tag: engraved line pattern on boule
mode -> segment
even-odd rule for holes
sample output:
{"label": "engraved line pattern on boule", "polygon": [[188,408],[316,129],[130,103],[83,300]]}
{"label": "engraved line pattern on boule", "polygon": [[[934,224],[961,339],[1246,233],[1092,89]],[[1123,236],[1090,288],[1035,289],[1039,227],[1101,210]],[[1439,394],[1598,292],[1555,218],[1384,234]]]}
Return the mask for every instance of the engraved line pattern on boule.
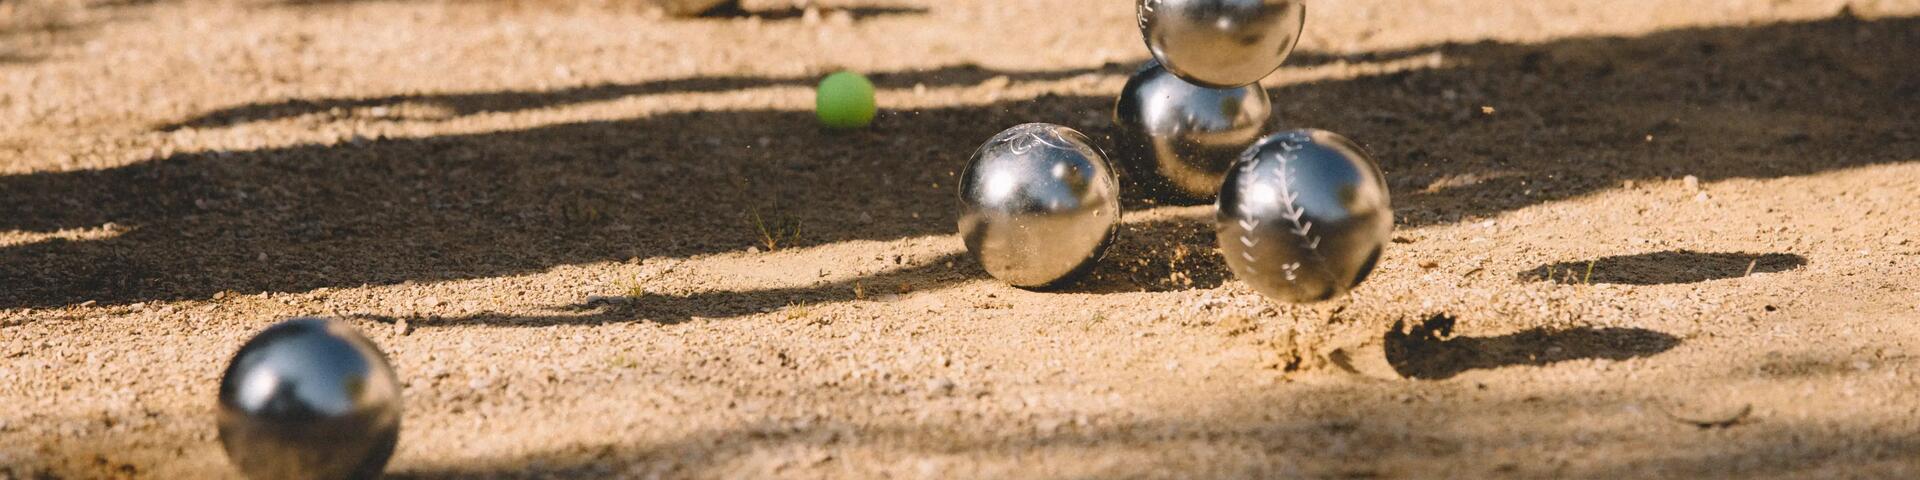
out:
{"label": "engraved line pattern on boule", "polygon": [[1022,135],[1017,135],[1007,140],[1011,151],[1017,154],[1024,154],[1036,147],[1043,146],[1067,150],[1075,150],[1073,146],[1056,143],[1044,137],[1049,133],[1043,124],[1028,124],[1016,127]]}
{"label": "engraved line pattern on boule", "polygon": [[1289,231],[1302,239],[1303,244],[1310,250],[1316,251],[1321,237],[1308,235],[1314,224],[1309,220],[1305,221],[1301,220],[1307,211],[1297,203],[1300,194],[1294,190],[1297,171],[1289,162],[1294,159],[1294,151],[1299,148],[1288,142],[1282,146],[1284,152],[1274,156],[1278,163],[1276,168],[1280,198],[1284,200],[1281,205],[1284,210],[1283,217],[1289,220],[1293,226]]}
{"label": "engraved line pattern on boule", "polygon": [[[1294,225],[1288,231],[1301,239],[1303,246],[1307,247],[1307,254],[1317,270],[1329,278],[1333,276],[1318,248],[1321,236],[1308,236],[1314,224],[1309,220],[1303,221],[1302,217],[1307,213],[1304,207],[1298,206],[1299,193],[1295,191],[1298,169],[1291,163],[1297,160],[1297,152],[1304,148],[1303,144],[1305,139],[1288,138],[1280,143],[1281,152],[1273,156],[1277,164],[1274,169],[1284,201],[1281,205],[1286,212],[1284,216]],[[1292,281],[1297,280],[1297,272],[1302,266],[1302,262],[1294,262],[1284,267],[1287,280]]]}
{"label": "engraved line pattern on boule", "polygon": [[[1250,175],[1257,175],[1258,160],[1257,149],[1250,148],[1242,152],[1240,159],[1241,166],[1243,173]],[[1242,227],[1240,241],[1244,244],[1250,242],[1250,236],[1254,230],[1260,223],[1259,219],[1247,218],[1239,222]],[[1241,250],[1241,257],[1247,261],[1243,267],[1251,273],[1260,273],[1254,266],[1258,261],[1250,248]],[[1249,197],[1243,195],[1239,198],[1240,202],[1240,210],[1244,212],[1252,209]],[[1292,275],[1288,274],[1290,280]],[[1247,224],[1251,220],[1251,225]]]}
{"label": "engraved line pattern on boule", "polygon": [[1136,13],[1136,21],[1138,28],[1145,30],[1148,24],[1148,20],[1154,9],[1160,0],[1145,0],[1140,3]]}

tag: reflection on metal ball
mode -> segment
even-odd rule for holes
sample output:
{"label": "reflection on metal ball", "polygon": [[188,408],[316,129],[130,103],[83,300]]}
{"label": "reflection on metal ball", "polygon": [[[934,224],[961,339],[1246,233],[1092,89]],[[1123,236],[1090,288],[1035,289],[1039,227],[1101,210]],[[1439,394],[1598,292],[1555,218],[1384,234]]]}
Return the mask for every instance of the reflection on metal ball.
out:
{"label": "reflection on metal ball", "polygon": [[994,136],[975,152],[962,175],[959,190],[962,211],[957,225],[969,252],[991,275],[1016,287],[1041,288],[1063,285],[1090,269],[1114,238],[1120,214],[1118,178],[1101,153],[1081,132],[1051,124],[1031,123],[1013,127]]}
{"label": "reflection on metal ball", "polygon": [[1157,62],[1151,61],[1131,77],[1123,89],[1114,109],[1114,119],[1119,131],[1113,160],[1128,177],[1129,187],[1138,186],[1151,196],[1213,199],[1227,170],[1246,148],[1259,138],[1272,110],[1266,91],[1258,85],[1221,89],[1198,86],[1173,75]]}
{"label": "reflection on metal ball", "polygon": [[219,383],[218,414],[219,437],[232,463],[247,477],[257,479],[330,479],[378,477],[396,447],[401,418],[401,387],[386,359],[374,344],[343,322],[313,318],[287,320],[263,330],[238,350]]}
{"label": "reflection on metal ball", "polygon": [[1225,179],[1216,205],[1217,239],[1232,273],[1267,297],[1295,303],[1323,301],[1343,295],[1363,281],[1376,265],[1391,234],[1393,220],[1388,189],[1377,163],[1360,146],[1339,134],[1318,130],[1301,130],[1270,135],[1247,149]]}
{"label": "reflection on metal ball", "polygon": [[1138,25],[1152,54],[1172,72],[1196,84],[1217,88],[1237,87],[1257,82],[1277,69],[1292,54],[1304,25],[1305,7],[1303,0],[1136,0]]}

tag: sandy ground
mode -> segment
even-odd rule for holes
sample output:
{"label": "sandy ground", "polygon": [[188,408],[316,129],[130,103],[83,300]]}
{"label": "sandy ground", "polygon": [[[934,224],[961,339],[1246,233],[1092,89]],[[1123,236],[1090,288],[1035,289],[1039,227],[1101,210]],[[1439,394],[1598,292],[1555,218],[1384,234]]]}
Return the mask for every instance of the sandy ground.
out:
{"label": "sandy ground", "polygon": [[[784,3],[748,2],[744,13],[687,20],[659,19],[619,2],[103,2],[0,0],[0,479],[233,476],[215,439],[212,408],[218,374],[240,342],[275,320],[311,314],[348,319],[388,351],[406,386],[405,431],[389,472],[398,477],[1189,478],[1920,477],[1920,13],[1918,1],[1733,0],[1661,1],[1346,0],[1313,2],[1301,52],[1266,83],[1276,103],[1272,129],[1310,126],[1342,132],[1380,154],[1400,222],[1379,271],[1349,299],[1306,308],[1267,301],[1230,277],[1213,247],[1210,207],[1131,203],[1119,243],[1091,279],[1058,293],[1015,290],[986,277],[954,236],[956,171],[976,145],[1004,127],[1035,120],[1064,124],[1104,138],[1113,95],[1145,54],[1125,0],[968,0],[875,4],[828,0],[816,15]],[[885,111],[870,131],[825,132],[810,117],[812,82],[840,67],[872,73]],[[770,250],[751,218],[799,227]]]}

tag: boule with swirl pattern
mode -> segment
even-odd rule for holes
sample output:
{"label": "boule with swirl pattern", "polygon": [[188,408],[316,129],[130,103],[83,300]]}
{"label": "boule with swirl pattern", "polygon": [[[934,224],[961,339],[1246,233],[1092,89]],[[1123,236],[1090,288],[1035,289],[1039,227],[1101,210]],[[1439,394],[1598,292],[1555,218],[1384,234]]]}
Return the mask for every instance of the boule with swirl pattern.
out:
{"label": "boule with swirl pattern", "polygon": [[959,190],[961,211],[957,226],[968,251],[993,277],[1022,288],[1048,288],[1066,284],[1090,270],[1113,240],[1120,215],[1118,178],[1102,154],[1085,135],[1067,127],[1032,122],[1014,127],[995,135],[975,152],[962,174]]}

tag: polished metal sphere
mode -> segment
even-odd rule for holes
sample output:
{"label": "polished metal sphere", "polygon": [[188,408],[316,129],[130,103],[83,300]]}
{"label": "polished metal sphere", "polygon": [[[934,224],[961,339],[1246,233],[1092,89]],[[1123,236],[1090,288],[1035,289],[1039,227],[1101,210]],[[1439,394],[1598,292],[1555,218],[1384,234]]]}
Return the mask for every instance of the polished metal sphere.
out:
{"label": "polished metal sphere", "polygon": [[368,340],[343,322],[313,318],[297,318],[277,324],[259,333],[240,348],[225,371],[218,393],[218,435],[232,463],[247,477],[257,479],[330,479],[378,477],[396,447],[401,418],[401,387],[383,354]]}
{"label": "polished metal sphere", "polygon": [[1305,6],[1303,0],[1136,0],[1138,25],[1153,56],[1174,73],[1195,84],[1216,88],[1232,88],[1257,82],[1278,68],[1295,48],[1304,24]]}
{"label": "polished metal sphere", "polygon": [[1266,91],[1258,85],[1221,89],[1198,86],[1173,75],[1156,61],[1150,61],[1125,84],[1114,110],[1114,121],[1119,130],[1113,159],[1138,193],[1154,196],[1212,200],[1226,172],[1243,151],[1259,137],[1271,113],[1271,104]]}
{"label": "polished metal sphere", "polygon": [[1025,288],[1043,288],[1061,285],[1088,271],[1112,241],[1120,215],[1118,178],[1098,149],[1082,133],[1057,125],[1034,123],[1016,126],[994,136],[974,153],[961,178],[959,231],[971,255],[993,276],[1012,285]]}
{"label": "polished metal sphere", "polygon": [[1376,265],[1391,234],[1393,220],[1388,189],[1377,163],[1358,145],[1338,134],[1319,130],[1300,130],[1267,136],[1246,150],[1227,175],[1216,203],[1217,240],[1232,272],[1262,294],[1280,300],[1298,303],[1322,301],[1341,296],[1364,280]]}

